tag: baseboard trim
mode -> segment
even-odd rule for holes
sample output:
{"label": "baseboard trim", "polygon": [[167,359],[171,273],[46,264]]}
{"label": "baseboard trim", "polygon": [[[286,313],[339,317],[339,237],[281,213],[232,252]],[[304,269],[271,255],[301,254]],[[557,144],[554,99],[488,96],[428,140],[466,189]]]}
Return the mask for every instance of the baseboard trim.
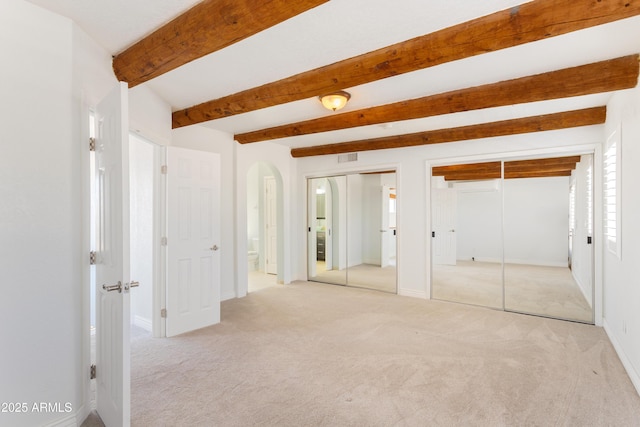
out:
{"label": "baseboard trim", "polygon": [[640,396],[640,376],[626,355],[621,346],[615,335],[605,319],[603,319],[603,327],[606,333],[625,369],[632,383],[636,389],[637,392]]}
{"label": "baseboard trim", "polygon": [[227,292],[222,294],[221,297],[220,302],[233,299],[237,298],[235,292],[231,291],[229,291]]}
{"label": "baseboard trim", "polygon": [[417,298],[424,299],[428,299],[427,293],[424,291],[403,288],[399,288],[398,291],[398,295]]}
{"label": "baseboard trim", "polygon": [[77,412],[66,416],[65,417],[45,425],[45,427],[76,427],[80,425],[84,420],[78,420],[78,414],[81,412]]}
{"label": "baseboard trim", "polygon": [[136,326],[151,332],[152,330],[152,323],[150,320],[137,315],[134,315],[133,324]]}

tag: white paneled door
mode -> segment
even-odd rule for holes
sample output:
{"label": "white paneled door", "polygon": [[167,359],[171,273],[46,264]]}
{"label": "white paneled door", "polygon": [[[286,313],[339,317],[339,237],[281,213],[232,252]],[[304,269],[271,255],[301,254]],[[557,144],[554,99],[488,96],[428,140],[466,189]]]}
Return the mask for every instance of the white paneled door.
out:
{"label": "white paneled door", "polygon": [[434,234],[433,238],[434,264],[456,265],[456,244],[455,223],[457,203],[457,194],[456,190],[450,189],[433,188],[432,191],[432,229]]}
{"label": "white paneled door", "polygon": [[96,242],[97,246],[96,269],[96,391],[97,411],[107,427],[116,426],[130,426],[130,331],[129,224],[128,107],[126,83],[121,83],[96,108],[96,203],[97,219]]}
{"label": "white paneled door", "polygon": [[220,252],[225,249],[220,247],[220,158],[218,154],[175,147],[167,147],[167,156],[168,215],[167,224],[167,272],[166,335],[170,337],[220,322]]}

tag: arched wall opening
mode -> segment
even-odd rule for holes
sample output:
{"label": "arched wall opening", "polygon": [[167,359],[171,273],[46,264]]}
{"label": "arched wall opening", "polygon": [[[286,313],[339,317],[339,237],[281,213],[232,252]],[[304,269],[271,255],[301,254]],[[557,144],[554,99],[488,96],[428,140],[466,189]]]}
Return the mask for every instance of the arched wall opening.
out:
{"label": "arched wall opening", "polygon": [[246,229],[247,247],[246,258],[247,262],[240,266],[246,266],[247,272],[254,271],[276,275],[275,283],[284,283],[285,262],[284,249],[284,196],[282,175],[276,166],[269,162],[257,161],[248,168],[246,178],[246,212],[247,216]]}

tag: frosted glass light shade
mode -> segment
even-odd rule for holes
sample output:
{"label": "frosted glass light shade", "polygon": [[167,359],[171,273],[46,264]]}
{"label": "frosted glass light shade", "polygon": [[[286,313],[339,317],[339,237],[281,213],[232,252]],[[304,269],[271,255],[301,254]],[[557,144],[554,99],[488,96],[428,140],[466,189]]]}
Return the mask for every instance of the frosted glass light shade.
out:
{"label": "frosted glass light shade", "polygon": [[319,97],[324,107],[330,110],[336,111],[344,107],[350,98],[350,94],[344,91],[340,91],[324,95]]}

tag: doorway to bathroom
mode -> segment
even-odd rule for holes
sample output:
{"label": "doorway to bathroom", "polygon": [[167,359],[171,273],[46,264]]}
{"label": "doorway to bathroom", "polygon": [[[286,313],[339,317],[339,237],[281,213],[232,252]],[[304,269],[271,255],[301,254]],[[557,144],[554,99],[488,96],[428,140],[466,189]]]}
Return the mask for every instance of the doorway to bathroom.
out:
{"label": "doorway to bathroom", "polygon": [[263,162],[258,162],[251,167],[247,174],[247,262],[248,292],[254,292],[269,287],[274,286],[278,283],[280,232],[279,195],[278,173],[273,166]]}

